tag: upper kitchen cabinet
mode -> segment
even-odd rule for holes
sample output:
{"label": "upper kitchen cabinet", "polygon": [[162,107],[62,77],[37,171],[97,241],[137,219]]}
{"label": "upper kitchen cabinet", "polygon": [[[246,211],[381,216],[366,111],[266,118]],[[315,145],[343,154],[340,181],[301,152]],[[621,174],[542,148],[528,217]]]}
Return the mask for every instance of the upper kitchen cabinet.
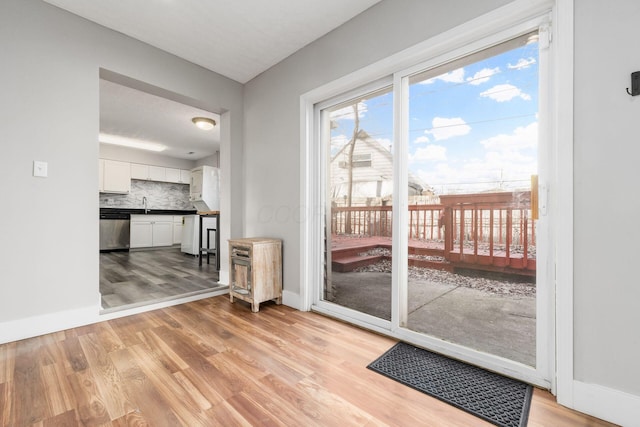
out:
{"label": "upper kitchen cabinet", "polygon": [[149,170],[149,165],[133,163],[131,163],[131,179],[144,180],[148,180],[150,179]]}
{"label": "upper kitchen cabinet", "polygon": [[167,180],[166,177],[166,168],[157,166],[149,166],[149,179],[153,181],[160,181],[164,182]]}
{"label": "upper kitchen cabinet", "polygon": [[142,164],[135,163],[131,163],[131,178],[133,179],[166,182],[186,184],[190,184],[191,171],[187,170]]}
{"label": "upper kitchen cabinet", "polygon": [[116,161],[112,160],[100,159],[99,162],[100,180],[99,191],[107,193],[129,193],[131,189],[131,173],[130,164],[127,162]]}
{"label": "upper kitchen cabinet", "polygon": [[176,183],[180,183],[180,169],[168,168],[166,168],[165,171],[166,180],[167,182]]}

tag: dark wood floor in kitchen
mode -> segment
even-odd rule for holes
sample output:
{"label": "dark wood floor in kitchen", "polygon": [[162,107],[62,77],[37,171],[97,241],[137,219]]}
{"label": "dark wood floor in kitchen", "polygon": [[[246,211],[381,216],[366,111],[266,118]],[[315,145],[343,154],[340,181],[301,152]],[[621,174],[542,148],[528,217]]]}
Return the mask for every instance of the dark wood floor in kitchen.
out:
{"label": "dark wood floor in kitchen", "polygon": [[202,266],[198,266],[198,258],[181,252],[179,248],[160,249],[124,252],[109,252],[100,254],[100,292],[102,296],[102,309],[112,311],[157,302],[188,295],[221,289],[227,286],[218,285],[219,275],[215,268],[215,259],[211,258],[210,265],[203,260]]}

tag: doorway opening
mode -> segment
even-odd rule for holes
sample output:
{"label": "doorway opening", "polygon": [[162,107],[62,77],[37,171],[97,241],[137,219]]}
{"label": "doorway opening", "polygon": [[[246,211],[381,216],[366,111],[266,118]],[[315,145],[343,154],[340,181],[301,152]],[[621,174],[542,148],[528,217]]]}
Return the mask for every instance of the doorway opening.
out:
{"label": "doorway opening", "polygon": [[[219,251],[216,245],[220,228],[216,218],[205,217],[201,231],[199,213],[219,210],[217,182],[215,196],[197,197],[190,190],[194,187],[192,175],[202,176],[203,170],[219,177],[220,115],[188,104],[178,96],[170,97],[163,91],[105,70],[100,71],[100,165],[99,202],[101,231],[99,292],[101,296],[102,314],[205,293],[225,292],[227,287],[219,284]],[[212,129],[204,130],[198,128],[192,120],[197,117],[205,117],[215,124]],[[200,260],[202,246],[210,250]],[[201,243],[197,232],[204,233]],[[119,217],[119,222],[109,220]],[[110,227],[112,223],[120,227]]]}

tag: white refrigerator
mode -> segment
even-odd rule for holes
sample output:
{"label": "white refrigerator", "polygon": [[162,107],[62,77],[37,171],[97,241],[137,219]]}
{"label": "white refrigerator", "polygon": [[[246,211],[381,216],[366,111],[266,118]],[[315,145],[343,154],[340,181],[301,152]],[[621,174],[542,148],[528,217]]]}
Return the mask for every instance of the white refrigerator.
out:
{"label": "white refrigerator", "polygon": [[[184,217],[184,222],[181,246],[181,251],[193,255],[199,255],[199,237],[198,233],[199,225],[199,215],[188,215]],[[207,228],[211,228],[216,229],[216,231],[210,233],[210,240],[209,249],[214,249],[216,244],[217,221],[216,217],[208,217],[204,216],[202,224],[202,243],[203,247],[207,248]]]}

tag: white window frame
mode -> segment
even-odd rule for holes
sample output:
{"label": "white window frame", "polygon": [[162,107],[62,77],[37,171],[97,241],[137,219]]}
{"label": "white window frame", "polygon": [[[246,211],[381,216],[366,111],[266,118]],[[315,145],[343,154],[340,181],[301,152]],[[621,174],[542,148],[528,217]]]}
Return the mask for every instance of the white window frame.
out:
{"label": "white window frame", "polygon": [[[555,281],[560,269],[556,267],[558,257],[572,259],[572,248],[565,235],[547,243],[550,259],[540,260],[538,265],[545,265],[544,280],[550,286],[538,294],[537,315],[544,317],[535,329],[543,328],[544,340],[538,339],[537,368],[527,367],[521,364],[409,331],[398,324],[399,315],[404,308],[399,302],[407,295],[398,295],[399,283],[406,282],[406,270],[396,265],[407,250],[407,237],[401,231],[407,216],[396,214],[407,207],[407,196],[400,191],[406,178],[406,153],[408,142],[402,133],[406,126],[400,126],[407,104],[402,95],[404,85],[408,85],[406,76],[417,70],[440,65],[536,29],[546,34],[555,2],[547,0],[529,1],[517,0],[505,6],[421,43],[413,47],[309,92],[301,96],[301,203],[306,215],[301,223],[301,283],[298,306],[302,310],[315,310],[340,317],[353,323],[400,339],[405,339],[434,350],[555,391],[556,387],[556,318]],[[315,106],[329,99],[351,92],[369,82],[375,82],[390,76],[394,79],[394,158],[397,163],[394,179],[396,193],[402,197],[394,205],[394,233],[392,322],[383,321],[345,308],[335,309],[319,303],[322,286],[323,237],[324,215],[322,200],[324,192],[323,152],[316,142],[320,140],[320,115]],[[548,135],[550,142],[544,152],[546,157],[549,179],[540,185],[549,194],[549,210],[554,213],[547,230],[556,230],[559,224],[565,226],[572,223],[572,217],[555,206],[553,201],[563,200],[563,205],[572,204],[565,196],[573,192],[565,180],[561,188],[558,184],[559,179],[570,179],[564,169],[568,161],[572,161],[572,151],[558,146],[559,108],[552,108],[551,103],[559,99],[548,99],[542,92],[553,86],[553,79],[563,78],[558,70],[557,53],[541,54],[541,61],[549,61],[547,76],[541,74],[541,108],[543,102],[548,104],[547,119],[541,118],[541,135]],[[573,364],[567,361],[572,349],[568,348],[558,358],[564,365]],[[562,271],[565,279],[572,278],[568,272],[570,267],[565,266]],[[570,330],[566,325],[559,333]]]}

